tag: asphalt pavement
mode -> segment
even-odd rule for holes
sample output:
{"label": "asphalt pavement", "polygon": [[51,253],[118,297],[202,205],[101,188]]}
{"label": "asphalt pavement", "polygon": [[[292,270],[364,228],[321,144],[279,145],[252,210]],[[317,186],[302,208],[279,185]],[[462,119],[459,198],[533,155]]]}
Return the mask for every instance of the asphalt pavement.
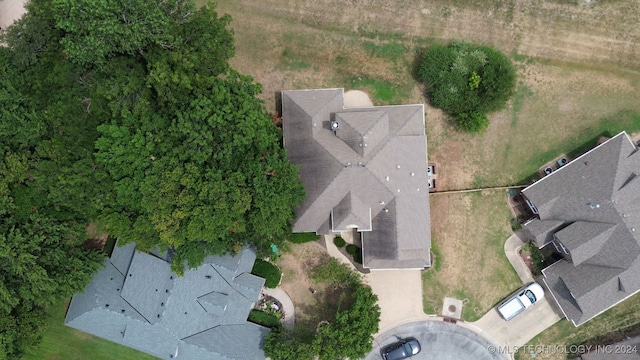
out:
{"label": "asphalt pavement", "polygon": [[364,360],[382,360],[380,352],[382,347],[408,337],[415,337],[421,343],[421,352],[410,359],[413,360],[502,360],[509,359],[508,356],[498,354],[496,345],[473,331],[457,325],[441,321],[420,321],[399,326],[376,337],[373,349]]}

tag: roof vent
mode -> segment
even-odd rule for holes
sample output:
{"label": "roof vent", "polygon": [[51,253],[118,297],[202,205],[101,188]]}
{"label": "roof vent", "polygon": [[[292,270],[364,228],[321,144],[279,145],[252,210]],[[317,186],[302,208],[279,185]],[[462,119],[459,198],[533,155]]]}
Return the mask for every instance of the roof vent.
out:
{"label": "roof vent", "polygon": [[330,122],[331,130],[335,132],[336,131],[340,129],[339,121],[333,120]]}
{"label": "roof vent", "polygon": [[589,206],[591,209],[595,209],[600,208],[600,205],[596,203],[590,203]]}

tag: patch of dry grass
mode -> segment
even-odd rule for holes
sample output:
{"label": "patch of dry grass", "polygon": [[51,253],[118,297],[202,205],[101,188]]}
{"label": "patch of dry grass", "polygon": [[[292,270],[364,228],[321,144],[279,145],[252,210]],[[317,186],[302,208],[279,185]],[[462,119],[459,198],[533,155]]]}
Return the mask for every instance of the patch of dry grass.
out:
{"label": "patch of dry grass", "polygon": [[[616,129],[639,130],[633,121],[615,123],[620,114],[640,114],[640,56],[640,29],[637,25],[637,11],[640,0],[583,2],[579,1],[506,2],[497,0],[370,1],[224,0],[219,3],[219,12],[232,14],[237,51],[231,65],[263,84],[265,104],[269,111],[275,111],[274,93],[286,89],[333,87],[359,88],[370,93],[374,104],[424,102],[420,87],[412,80],[411,67],[416,48],[438,41],[464,40],[491,45],[514,57],[519,70],[518,92],[506,109],[490,115],[491,125],[486,134],[473,136],[456,132],[447,122],[447,115],[426,105],[426,122],[430,160],[438,164],[440,189],[454,189],[517,183],[528,177],[541,165],[561,153],[570,152],[604,130]],[[431,202],[434,245],[440,255],[440,269],[425,273],[425,309],[440,305],[444,295],[469,299],[463,316],[472,321],[517,287],[518,280],[504,256],[503,243],[509,234],[508,223],[510,216],[502,193],[433,196]],[[406,51],[403,57],[397,54],[403,47]],[[560,331],[555,337],[569,336]]]}
{"label": "patch of dry grass", "polygon": [[468,321],[476,321],[506,295],[521,286],[521,282],[505,256],[503,248],[504,242],[510,235],[508,219],[509,211],[506,205],[506,193],[502,191],[487,191],[480,193],[468,193],[437,195],[431,196],[431,221],[434,246],[437,250],[436,265],[423,273],[423,287],[424,307],[426,313],[441,313],[443,297],[454,297],[466,302],[463,309],[463,318]]}

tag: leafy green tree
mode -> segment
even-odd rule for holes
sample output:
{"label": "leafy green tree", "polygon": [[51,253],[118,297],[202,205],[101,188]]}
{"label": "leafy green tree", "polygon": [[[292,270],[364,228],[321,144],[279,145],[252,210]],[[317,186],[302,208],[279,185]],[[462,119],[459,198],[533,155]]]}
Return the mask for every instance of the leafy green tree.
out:
{"label": "leafy green tree", "polygon": [[198,266],[207,254],[218,254],[236,249],[245,244],[255,245],[258,249],[267,252],[272,243],[281,244],[288,229],[288,222],[292,216],[292,208],[303,196],[303,190],[297,179],[296,169],[288,161],[278,143],[278,133],[256,97],[260,89],[246,77],[230,72],[226,77],[211,79],[209,86],[202,85],[188,92],[183,100],[157,107],[155,112],[119,118],[99,127],[102,137],[96,142],[98,159],[106,165],[115,183],[119,206],[127,215],[120,210],[110,217],[111,231],[129,241],[135,241],[143,250],[158,246],[175,250],[174,270],[181,271],[182,261],[187,260],[192,267]]}
{"label": "leafy green tree", "polygon": [[17,223],[11,218],[4,218],[0,228],[0,326],[0,358],[15,359],[20,358],[25,349],[36,344],[40,339],[40,334],[46,318],[46,307],[83,289],[90,282],[92,275],[103,263],[104,257],[100,252],[81,249],[81,244],[84,240],[84,229],[80,226],[74,226],[35,214],[27,222]]}
{"label": "leafy green tree", "polygon": [[489,124],[489,120],[486,115],[486,114],[478,112],[471,112],[467,113],[461,113],[456,116],[453,121],[457,127],[465,131],[475,133],[482,132],[487,129]]}
{"label": "leafy green tree", "polygon": [[165,1],[160,0],[150,1],[70,0],[53,0],[53,14],[55,18],[57,28],[64,31],[65,35],[62,40],[62,44],[69,59],[82,65],[104,65],[110,57],[117,54],[134,55],[143,55],[147,47],[156,46],[168,49],[172,48],[180,39],[175,36],[175,32],[167,31],[172,22],[186,21],[195,9],[193,2],[177,0]]}
{"label": "leafy green tree", "polygon": [[515,69],[508,58],[497,50],[487,46],[477,46],[464,42],[454,42],[447,46],[441,45],[434,45],[427,49],[420,60],[418,74],[421,81],[425,82],[427,87],[427,95],[433,106],[440,108],[455,117],[454,122],[460,129],[471,132],[483,131],[489,125],[485,113],[501,110],[514,92],[516,79]]}
{"label": "leafy green tree", "polygon": [[353,287],[361,282],[361,278],[358,273],[354,272],[347,265],[340,263],[336,258],[331,258],[327,261],[322,263],[313,270],[312,277],[314,281],[331,284],[335,289],[340,288]]}
{"label": "leafy green tree", "polygon": [[266,338],[264,348],[265,354],[274,360],[303,359],[311,359],[316,357],[322,360],[330,360],[350,358],[355,359],[363,358],[372,348],[373,334],[379,330],[380,310],[377,304],[378,297],[373,294],[371,288],[361,283],[361,278],[347,266],[339,263],[335,258],[317,267],[314,276],[314,280],[336,286],[344,287],[346,291],[341,298],[348,306],[343,309],[339,309],[332,321],[319,324],[315,333],[311,333],[306,329],[298,327],[291,330],[283,329],[270,333]]}
{"label": "leafy green tree", "polygon": [[370,287],[359,284],[353,288],[353,303],[349,308],[338,312],[334,321],[319,327],[318,332],[314,340],[315,348],[319,349],[319,359],[331,360],[348,358],[353,359],[363,358],[372,348],[373,336],[379,329],[380,310],[377,304],[378,297],[373,294]]}

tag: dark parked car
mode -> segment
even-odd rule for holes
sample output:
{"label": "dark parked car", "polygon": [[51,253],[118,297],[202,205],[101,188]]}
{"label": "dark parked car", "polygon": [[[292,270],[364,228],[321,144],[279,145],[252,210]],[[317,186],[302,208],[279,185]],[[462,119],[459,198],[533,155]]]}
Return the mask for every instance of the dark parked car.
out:
{"label": "dark parked car", "polygon": [[398,342],[385,346],[381,351],[382,358],[385,360],[400,360],[409,358],[417,354],[421,351],[421,347],[419,342],[414,338],[406,338]]}

